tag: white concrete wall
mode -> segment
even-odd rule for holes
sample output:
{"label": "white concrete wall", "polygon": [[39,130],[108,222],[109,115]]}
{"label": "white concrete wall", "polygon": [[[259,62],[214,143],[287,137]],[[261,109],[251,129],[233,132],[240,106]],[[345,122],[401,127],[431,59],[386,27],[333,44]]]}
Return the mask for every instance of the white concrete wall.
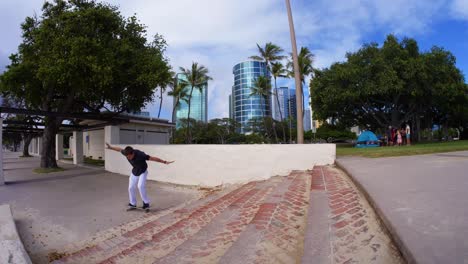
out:
{"label": "white concrete wall", "polygon": [[152,125],[139,124],[131,123],[120,125],[120,144],[169,144],[169,136],[170,128],[166,127],[160,127]]}
{"label": "white concrete wall", "polygon": [[[165,182],[186,185],[194,185],[212,187],[226,184],[243,183],[255,180],[267,179],[276,175],[287,175],[293,170],[302,170],[311,169],[316,165],[326,165],[334,163],[336,155],[336,148],[334,144],[306,144],[302,145],[132,145],[132,147],[143,151],[150,155],[166,160],[175,160],[174,164],[168,165],[149,161],[149,179]],[[106,159],[105,168],[109,171],[126,175],[130,174],[131,166],[123,155],[112,150],[106,149]],[[124,148],[125,144],[117,146]]]}
{"label": "white concrete wall", "polygon": [[[105,145],[104,140],[104,129],[100,129],[102,130],[98,130],[83,132],[83,148],[84,154],[87,158],[88,157],[92,156],[93,159],[99,159],[100,156],[103,160],[104,158],[104,149]],[[88,136],[88,142],[85,141]]]}

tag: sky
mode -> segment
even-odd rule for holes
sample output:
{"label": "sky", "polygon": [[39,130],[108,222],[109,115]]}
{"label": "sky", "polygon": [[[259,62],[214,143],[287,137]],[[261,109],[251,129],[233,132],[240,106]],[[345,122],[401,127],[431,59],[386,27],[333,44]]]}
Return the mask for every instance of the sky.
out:
{"label": "sky", "polygon": [[[122,14],[127,17],[135,14],[142,24],[147,25],[148,39],[157,33],[162,34],[168,43],[167,55],[174,70],[178,70],[180,66],[187,68],[193,62],[197,62],[207,67],[213,80],[209,82],[208,101],[209,118],[228,117],[229,109],[228,99],[233,83],[232,66],[257,54],[256,43],[262,46],[269,41],[280,46],[289,54],[291,47],[285,0],[131,0],[106,0],[110,4],[118,6]],[[335,62],[344,61],[346,53],[358,50],[363,44],[372,42],[383,43],[387,34],[395,34],[398,38],[409,37],[416,39],[422,51],[426,51],[435,45],[443,47],[453,53],[457,59],[457,65],[467,77],[468,70],[468,0],[291,0],[298,47],[307,46],[315,56],[314,66],[318,68],[328,67]],[[20,24],[24,21],[25,17],[40,13],[44,0],[0,0],[0,73],[9,63],[8,55],[16,52],[21,40]],[[171,119],[172,97],[164,97],[161,118]],[[145,108],[156,117],[159,104],[157,97],[154,103]],[[294,87],[293,80],[279,80],[279,86]]]}

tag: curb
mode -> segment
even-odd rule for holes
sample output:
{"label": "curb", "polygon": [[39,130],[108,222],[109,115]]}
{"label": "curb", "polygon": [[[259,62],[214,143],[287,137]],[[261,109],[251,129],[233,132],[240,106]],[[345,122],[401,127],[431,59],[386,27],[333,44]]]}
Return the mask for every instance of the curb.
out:
{"label": "curb", "polygon": [[32,263],[22,243],[17,231],[11,211],[10,204],[0,205],[0,263],[30,264]]}
{"label": "curb", "polygon": [[377,204],[362,185],[350,171],[337,159],[335,162],[336,166],[347,174],[351,180],[360,191],[365,197],[371,206],[377,214],[383,224],[384,227],[390,235],[390,237],[394,243],[397,247],[397,249],[401,252],[403,257],[408,264],[417,264],[417,263],[413,255],[407,246],[402,240],[400,236],[392,224],[388,219],[383,212],[378,206]]}

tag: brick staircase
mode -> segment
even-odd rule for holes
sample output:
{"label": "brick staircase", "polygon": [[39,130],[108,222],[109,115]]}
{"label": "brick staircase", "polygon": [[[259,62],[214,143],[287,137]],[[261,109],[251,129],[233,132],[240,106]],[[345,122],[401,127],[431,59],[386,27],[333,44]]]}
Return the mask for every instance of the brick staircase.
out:
{"label": "brick staircase", "polygon": [[[231,191],[214,194],[163,215],[149,214],[143,224],[134,227],[118,236],[107,238],[69,254],[53,263],[101,263],[105,264],[118,263],[252,263],[300,263],[304,252],[305,232],[308,222],[307,216],[309,209],[311,191],[325,189],[325,183],[329,182],[333,190],[332,195],[341,196],[340,185],[335,183],[335,177],[325,182],[321,166],[309,171],[293,171],[286,177],[274,177],[269,180],[249,183]],[[349,189],[345,189],[343,194],[348,195]],[[352,208],[347,205],[345,211]],[[334,214],[341,211],[334,210]],[[336,223],[337,227],[342,223]]]}

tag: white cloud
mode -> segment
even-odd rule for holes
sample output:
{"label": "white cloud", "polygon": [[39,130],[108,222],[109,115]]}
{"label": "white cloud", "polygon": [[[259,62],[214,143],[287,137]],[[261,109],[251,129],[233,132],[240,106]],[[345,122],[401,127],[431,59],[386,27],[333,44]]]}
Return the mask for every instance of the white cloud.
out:
{"label": "white cloud", "polygon": [[462,19],[468,20],[468,1],[466,0],[454,0],[451,7],[453,13],[455,17]]}
{"label": "white cloud", "polygon": [[[194,61],[206,66],[214,80],[209,83],[209,118],[228,116],[228,98],[233,82],[232,67],[237,63],[256,53],[256,43],[263,44],[270,41],[281,46],[286,50],[290,50],[289,30],[284,0],[180,0],[176,1],[166,0],[136,0],[132,1],[110,0],[111,4],[118,5],[125,17],[136,13],[139,20],[148,27],[148,37],[156,33],[163,34],[169,45],[168,55],[175,70],[180,66],[187,67]],[[370,34],[383,35],[390,33],[412,36],[424,34],[431,30],[432,23],[447,13],[450,6],[453,13],[462,18],[468,18],[468,0],[462,0],[421,0],[328,0],[293,0],[292,5],[298,46],[308,46],[316,56],[315,67],[328,67],[333,62],[343,60],[346,52],[358,49]],[[4,50],[3,37],[0,49],[4,53],[12,53],[20,41],[19,23],[23,21],[25,16],[33,14],[34,10],[38,11],[44,0],[20,0],[18,1],[0,1],[0,28],[2,37],[6,36],[9,48]],[[172,109],[172,99],[166,96],[163,107],[163,117],[170,118]],[[147,107],[156,116],[158,103]],[[381,41],[384,39],[373,39],[373,41]]]}

